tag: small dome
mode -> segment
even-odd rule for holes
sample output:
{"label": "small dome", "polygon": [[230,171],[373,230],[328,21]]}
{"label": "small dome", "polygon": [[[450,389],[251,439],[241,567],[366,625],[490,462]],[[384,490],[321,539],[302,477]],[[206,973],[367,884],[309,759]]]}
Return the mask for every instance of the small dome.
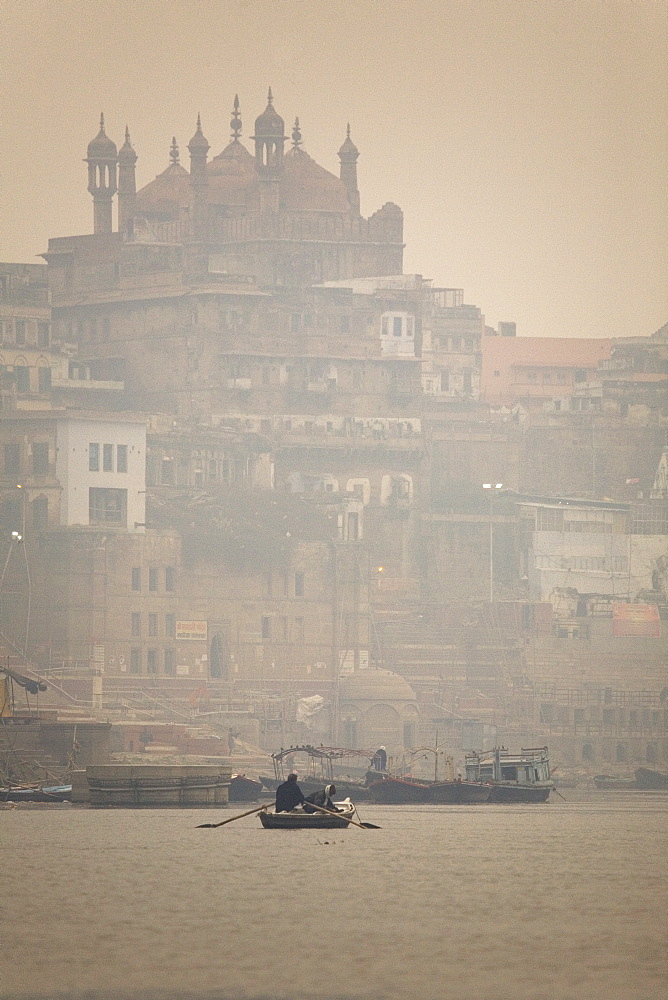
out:
{"label": "small dome", "polygon": [[178,219],[181,207],[188,206],[190,197],[190,175],[186,169],[178,163],[172,162],[162,173],[138,192],[136,197],[137,213],[144,212],[148,215],[163,218]]}
{"label": "small dome", "polygon": [[129,130],[126,125],[125,137],[125,141],[118,153],[118,158],[119,162],[123,162],[129,164],[134,164],[138,157],[131,144]]}
{"label": "small dome", "polygon": [[210,147],[206,138],[204,137],[201,126],[201,120],[198,113],[196,131],[188,144],[188,148],[191,154],[196,151],[202,152],[206,155]]}
{"label": "small dome", "polygon": [[255,126],[255,138],[260,138],[265,137],[269,138],[284,137],[284,121],[280,115],[278,115],[273,106],[273,97],[270,87],[268,95],[268,103],[264,112],[256,119]]}
{"label": "small dome", "polygon": [[350,138],[350,123],[347,127],[346,139],[340,148],[338,154],[341,159],[357,159],[359,152],[357,148]]}
{"label": "small dome", "polygon": [[209,179],[207,197],[210,204],[246,206],[246,193],[257,188],[258,178],[254,158],[239,140],[232,140],[225,149],[207,164],[207,175]]}
{"label": "small dome", "polygon": [[354,672],[341,680],[340,685],[340,696],[342,701],[351,702],[369,701],[410,702],[417,702],[415,693],[406,680],[394,672],[382,669],[363,669]]}
{"label": "small dome", "polygon": [[100,115],[100,129],[96,137],[88,144],[87,151],[87,157],[90,159],[107,159],[116,158],[117,154],[117,149],[116,145],[106,134],[104,124],[104,114]]}

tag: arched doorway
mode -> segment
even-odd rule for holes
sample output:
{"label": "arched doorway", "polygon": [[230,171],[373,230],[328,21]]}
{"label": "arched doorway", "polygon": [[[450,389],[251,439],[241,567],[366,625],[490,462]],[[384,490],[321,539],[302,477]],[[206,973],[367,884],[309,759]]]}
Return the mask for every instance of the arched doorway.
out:
{"label": "arched doorway", "polygon": [[230,656],[228,644],[224,634],[218,631],[213,635],[210,648],[210,675],[212,679],[222,679],[227,680],[229,676]]}
{"label": "arched doorway", "polygon": [[592,744],[587,743],[582,746],[582,761],[594,761],[594,749]]}

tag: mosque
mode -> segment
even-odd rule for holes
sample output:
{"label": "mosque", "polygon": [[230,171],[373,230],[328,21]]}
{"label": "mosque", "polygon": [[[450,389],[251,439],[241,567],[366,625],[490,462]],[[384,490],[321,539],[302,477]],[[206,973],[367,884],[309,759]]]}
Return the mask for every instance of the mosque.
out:
{"label": "mosque", "polygon": [[102,115],[98,135],[87,145],[88,189],[94,201],[94,233],[100,235],[113,233],[113,198],[118,193],[118,231],[124,241],[208,245],[209,254],[216,254],[207,264],[222,273],[252,275],[262,285],[304,285],[332,280],[402,273],[403,214],[391,201],[367,218],[361,216],[357,172],[358,150],[350,137],[350,125],[339,151],[340,177],[323,168],[305,151],[298,117],[294,122],[289,149],[284,120],[276,111],[270,88],[266,109],[255,119],[252,154],[241,140],[242,128],[239,99],[235,96],[231,124],[231,140],[222,151],[209,160],[210,147],[198,115],[195,133],[188,144],[189,171],[182,165],[176,140],[172,141],[169,166],[139,191],[136,187],[136,155],[127,129],[120,151],[106,132]]}

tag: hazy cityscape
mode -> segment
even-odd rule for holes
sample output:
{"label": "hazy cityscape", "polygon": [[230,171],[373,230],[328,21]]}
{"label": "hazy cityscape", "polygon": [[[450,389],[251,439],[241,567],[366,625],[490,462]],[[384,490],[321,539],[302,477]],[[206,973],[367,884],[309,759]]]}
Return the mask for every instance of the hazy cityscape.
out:
{"label": "hazy cityscape", "polygon": [[[468,266],[417,259],[408,239],[414,223],[365,145],[365,134],[333,91],[316,121],[305,122],[291,76],[285,99],[280,71],[268,81],[260,59],[251,96],[221,72],[214,120],[191,95],[188,137],[174,138],[169,120],[144,130],[141,103],[127,96],[127,125],[86,99],[77,97],[78,187],[61,202],[80,206],[45,242],[0,263],[0,781],[2,788],[72,788],[70,812],[7,802],[0,823],[24,823],[25,844],[49,839],[49,820],[85,853],[67,864],[46,846],[42,862],[54,872],[87,872],[86,850],[107,843],[99,862],[101,926],[112,926],[135,877],[143,889],[129,929],[111,936],[97,961],[90,941],[49,980],[45,967],[0,981],[0,996],[79,996],[101,974],[95,997],[436,998],[503,998],[658,997],[665,951],[653,916],[662,892],[642,890],[647,912],[627,945],[639,965],[591,979],[608,944],[591,940],[570,971],[552,967],[552,987],[532,971],[518,987],[513,962],[449,987],[422,957],[452,934],[450,972],[471,947],[473,923],[460,920],[456,906],[470,906],[483,927],[492,917],[476,877],[481,837],[494,842],[490,864],[517,875],[545,832],[539,814],[562,815],[560,858],[576,886],[616,862],[614,842],[626,843],[630,882],[573,900],[572,950],[596,911],[616,935],[641,886],[651,885],[668,786],[668,311],[648,327],[651,309],[595,329],[596,304],[583,307],[583,327],[528,326],[528,289],[490,293],[507,311],[490,319],[483,278],[458,288]],[[137,852],[157,815],[176,870],[155,892],[154,905],[170,909],[168,885],[201,900],[212,887],[198,867],[189,886],[191,810],[235,801],[260,804],[293,769],[304,783],[334,781],[361,804],[368,829],[393,829],[406,854],[407,910],[426,923],[411,975],[389,956],[402,919],[363,846],[343,876],[343,835],[320,874],[346,885],[356,869],[365,888],[364,922],[387,908],[389,936],[373,937],[377,971],[342,983],[331,981],[345,955],[368,956],[340,888],[333,890],[342,951],[317,950],[327,981],[315,981],[313,966],[272,987],[270,971],[226,958],[227,978],[210,958],[212,930],[177,908],[186,937],[196,972],[175,971],[172,930],[136,951],[123,978],[121,951],[154,918],[141,866]],[[219,919],[239,948],[270,948],[286,874],[242,886],[230,872],[245,864],[243,821],[227,831],[229,878],[216,871]],[[540,806],[441,807],[439,846],[430,846],[431,802],[503,802],[488,792],[503,775],[542,786]],[[415,873],[432,851],[447,871],[461,862],[465,882],[433,896]],[[262,5],[202,4],[202,16],[254,18]],[[321,855],[300,859],[293,832],[287,869],[317,880]],[[187,812],[94,810],[95,805],[182,805]],[[64,946],[54,923],[41,916],[50,962]],[[300,937],[311,918],[304,899],[286,913]],[[516,878],[501,897],[514,913],[528,906]],[[393,134],[374,124],[373,149],[391,159]],[[473,787],[469,798],[426,798],[428,783],[453,796],[458,782]],[[461,7],[465,18],[514,6],[486,1]],[[616,808],[610,843],[596,840],[599,819]],[[127,843],[118,884],[113,877],[113,839]],[[272,2],[265,9],[294,18],[306,4]],[[374,790],[377,773],[404,783],[400,793]],[[40,189],[20,211],[35,216],[51,192]],[[260,852],[269,872],[282,861],[263,836]],[[440,191],[424,187],[421,227]],[[527,836],[538,838],[511,859],[505,848]],[[429,5],[417,4],[417,20],[428,35]],[[537,883],[549,904],[553,867]],[[434,112],[421,92],[417,118]],[[588,269],[580,246],[572,273]],[[60,889],[43,904],[55,916]],[[27,917],[17,908],[12,941]],[[638,4],[649,21],[660,5]],[[350,830],[369,842],[386,834]],[[182,19],[186,5],[164,4]]]}

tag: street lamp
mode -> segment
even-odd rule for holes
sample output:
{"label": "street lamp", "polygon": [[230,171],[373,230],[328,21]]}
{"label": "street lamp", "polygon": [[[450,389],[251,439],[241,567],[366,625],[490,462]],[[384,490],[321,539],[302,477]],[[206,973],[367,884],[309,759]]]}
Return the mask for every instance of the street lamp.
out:
{"label": "street lamp", "polygon": [[504,483],[482,483],[483,489],[490,490],[489,496],[490,500],[489,511],[489,584],[490,604],[493,603],[493,598],[494,594],[493,587],[493,527],[492,514],[493,508],[492,506],[494,493],[490,491],[501,489]]}

